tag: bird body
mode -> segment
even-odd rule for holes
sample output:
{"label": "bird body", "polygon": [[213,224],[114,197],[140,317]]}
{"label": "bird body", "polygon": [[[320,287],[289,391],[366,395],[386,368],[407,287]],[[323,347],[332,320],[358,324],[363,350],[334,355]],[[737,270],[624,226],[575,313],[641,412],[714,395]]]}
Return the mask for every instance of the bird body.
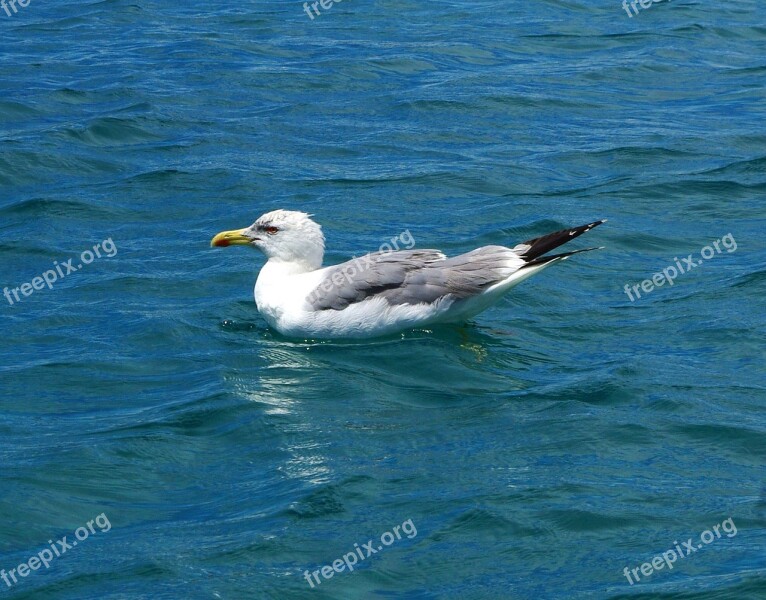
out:
{"label": "bird body", "polygon": [[221,232],[212,239],[211,246],[252,245],[262,250],[268,258],[256,281],[254,295],[258,310],[272,328],[289,337],[334,338],[365,338],[385,335],[415,327],[468,320],[494,304],[514,286],[550,265],[590,248],[547,257],[543,254],[604,222],[598,221],[581,227],[560,231],[519,244],[515,247],[487,246],[448,259],[441,251],[414,249],[374,253],[333,266],[321,268],[324,251],[324,237],[319,226],[306,213],[278,210],[263,215],[248,229]]}

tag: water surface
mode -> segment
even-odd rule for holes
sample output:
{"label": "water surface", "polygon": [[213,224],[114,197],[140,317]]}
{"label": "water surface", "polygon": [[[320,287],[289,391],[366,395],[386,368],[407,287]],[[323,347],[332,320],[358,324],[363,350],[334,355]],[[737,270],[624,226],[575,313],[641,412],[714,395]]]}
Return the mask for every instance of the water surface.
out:
{"label": "water surface", "polygon": [[[346,0],[310,20],[299,1],[266,3],[34,0],[10,18],[0,8],[0,284],[14,289],[109,239],[118,250],[11,304],[1,297],[0,376],[0,569],[10,570],[103,513],[112,524],[10,587],[0,581],[0,596],[16,599],[361,598],[679,598],[742,599],[763,597],[765,589],[764,360],[766,137],[766,23],[755,1],[657,3],[632,18],[615,2],[435,2]],[[511,244],[556,229],[606,217],[610,221],[572,244],[607,249],[573,258],[530,280],[467,327],[417,331],[364,343],[285,339],[268,330],[252,302],[252,286],[263,259],[247,248],[209,249],[215,232],[245,226],[275,207],[310,211],[326,230],[329,263],[361,255],[409,229],[419,246],[457,254],[484,244]],[[737,530],[631,585],[623,573],[731,518]],[[729,234],[736,243],[674,281],[632,301],[623,291]],[[418,530],[312,588],[304,577],[409,520]]]}

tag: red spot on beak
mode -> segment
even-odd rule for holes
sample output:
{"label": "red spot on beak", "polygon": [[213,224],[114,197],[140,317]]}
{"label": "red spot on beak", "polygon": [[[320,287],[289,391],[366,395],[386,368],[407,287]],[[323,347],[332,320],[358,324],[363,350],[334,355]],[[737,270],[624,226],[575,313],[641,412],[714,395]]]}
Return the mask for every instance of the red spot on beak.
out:
{"label": "red spot on beak", "polygon": [[216,248],[217,247],[228,247],[230,244],[231,243],[227,240],[223,239],[219,240],[215,243]]}

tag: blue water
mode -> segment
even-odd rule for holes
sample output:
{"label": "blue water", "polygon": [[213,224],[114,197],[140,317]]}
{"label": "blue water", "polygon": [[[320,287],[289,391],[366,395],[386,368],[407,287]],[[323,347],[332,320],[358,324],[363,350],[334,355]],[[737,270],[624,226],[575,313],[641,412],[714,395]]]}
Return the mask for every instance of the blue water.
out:
{"label": "blue water", "polygon": [[[0,286],[30,292],[0,299],[0,574],[16,569],[9,585],[0,580],[0,599],[410,598],[415,599],[668,598],[745,599],[766,597],[765,371],[766,219],[766,18],[756,1],[657,3],[629,18],[619,2],[446,2],[344,0],[310,19],[299,2],[32,1],[10,17],[0,8]],[[329,264],[364,253],[409,229],[418,246],[457,254],[485,244],[511,244],[564,227],[607,217],[609,222],[571,244],[607,247],[549,268],[464,328],[448,327],[357,343],[285,339],[267,329],[252,300],[252,286],[263,258],[248,248],[209,249],[209,239],[220,230],[243,227],[275,207],[310,211],[326,230]],[[397,528],[400,539],[327,579],[321,569]],[[647,576],[639,569],[655,557],[703,534],[710,543]],[[710,259],[647,294],[642,281],[705,250]],[[62,538],[74,540],[85,538],[45,565],[28,561]],[[39,277],[59,266],[63,275],[49,287]],[[637,285],[642,297],[629,300],[624,285]]]}

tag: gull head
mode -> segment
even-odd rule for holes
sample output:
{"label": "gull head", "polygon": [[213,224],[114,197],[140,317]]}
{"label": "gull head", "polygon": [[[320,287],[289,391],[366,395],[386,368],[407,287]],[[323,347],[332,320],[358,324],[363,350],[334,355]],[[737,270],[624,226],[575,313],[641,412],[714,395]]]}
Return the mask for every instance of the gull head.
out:
{"label": "gull head", "polygon": [[211,240],[211,247],[223,247],[233,245],[250,245],[262,251],[269,260],[287,263],[294,263],[308,270],[313,270],[321,267],[324,251],[324,237],[320,225],[311,220],[310,215],[299,211],[276,210],[260,216],[250,227],[238,230],[225,231],[218,234]]}

